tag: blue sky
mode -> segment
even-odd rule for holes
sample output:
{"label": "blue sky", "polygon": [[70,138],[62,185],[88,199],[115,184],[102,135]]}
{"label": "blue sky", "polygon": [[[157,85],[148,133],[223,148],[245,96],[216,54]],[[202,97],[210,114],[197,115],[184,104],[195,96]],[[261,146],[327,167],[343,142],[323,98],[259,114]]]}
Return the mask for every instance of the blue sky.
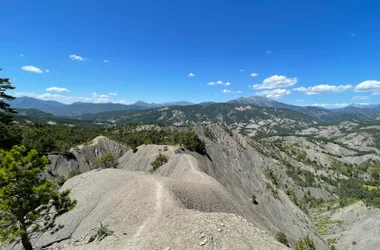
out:
{"label": "blue sky", "polygon": [[25,95],[68,103],[78,101],[134,103],[137,99],[152,102],[163,102],[180,100],[197,102],[208,101],[226,101],[242,96],[262,95],[288,103],[302,105],[321,105],[325,107],[337,107],[350,103],[380,103],[380,16],[377,11],[380,7],[380,1],[306,1],[302,0],[284,1],[218,1],[214,0],[172,1],[113,1],[67,0],[63,1],[39,0],[35,1],[3,0],[1,4],[0,30],[3,36],[0,43],[0,58],[1,76],[9,77],[17,88],[13,93],[18,96]]}

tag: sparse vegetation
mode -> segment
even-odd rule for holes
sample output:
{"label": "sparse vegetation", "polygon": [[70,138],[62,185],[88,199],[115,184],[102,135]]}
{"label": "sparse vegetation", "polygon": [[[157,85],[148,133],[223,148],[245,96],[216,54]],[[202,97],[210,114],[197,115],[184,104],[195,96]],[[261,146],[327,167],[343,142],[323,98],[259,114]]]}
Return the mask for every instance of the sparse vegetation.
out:
{"label": "sparse vegetation", "polygon": [[100,222],[100,227],[96,229],[92,229],[96,232],[89,238],[88,243],[92,242],[97,239],[98,241],[102,241],[105,238],[114,234],[114,231],[111,230],[106,226],[101,223]]}
{"label": "sparse vegetation", "polygon": [[81,174],[82,173],[78,170],[72,170],[74,171],[70,171],[68,175],[68,178],[71,178],[77,175]]}
{"label": "sparse vegetation", "polygon": [[117,163],[118,158],[117,155],[111,152],[109,152],[102,155],[97,158],[96,157],[95,163],[98,167],[105,168],[114,168],[116,167],[118,162]]}
{"label": "sparse vegetation", "polygon": [[154,172],[156,170],[163,165],[168,162],[168,157],[166,155],[159,153],[155,159],[151,164],[153,167]]}
{"label": "sparse vegetation", "polygon": [[296,245],[296,250],[316,250],[315,244],[314,244],[313,240],[308,237],[310,236],[308,236],[303,239],[299,240]]}
{"label": "sparse vegetation", "polygon": [[287,246],[289,245],[286,234],[282,232],[278,232],[276,235],[276,240],[283,244]]}
{"label": "sparse vegetation", "polygon": [[209,127],[205,127],[204,129],[204,133],[207,138],[214,142],[216,142],[216,140],[217,140],[215,135],[211,130]]}

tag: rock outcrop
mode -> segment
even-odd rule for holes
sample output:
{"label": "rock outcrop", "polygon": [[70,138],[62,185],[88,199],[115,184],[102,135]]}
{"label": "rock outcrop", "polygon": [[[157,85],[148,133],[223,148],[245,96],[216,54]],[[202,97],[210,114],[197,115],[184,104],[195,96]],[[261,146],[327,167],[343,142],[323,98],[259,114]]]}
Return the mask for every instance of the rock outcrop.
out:
{"label": "rock outcrop", "polygon": [[91,142],[71,149],[69,153],[63,154],[48,155],[49,163],[48,167],[48,171],[53,177],[62,176],[66,178],[69,176],[70,172],[83,173],[95,168],[94,163],[95,159],[101,155],[105,153],[112,152],[118,157],[124,155],[129,149],[129,148],[107,138],[103,136],[99,136],[92,140]]}

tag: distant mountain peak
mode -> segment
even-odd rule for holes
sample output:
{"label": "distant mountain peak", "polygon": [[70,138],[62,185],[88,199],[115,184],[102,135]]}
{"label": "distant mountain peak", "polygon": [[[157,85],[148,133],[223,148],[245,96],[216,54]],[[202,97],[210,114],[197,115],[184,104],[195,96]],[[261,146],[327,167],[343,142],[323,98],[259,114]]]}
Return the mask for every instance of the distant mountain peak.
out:
{"label": "distant mountain peak", "polygon": [[148,105],[150,104],[146,102],[141,100],[139,100],[135,102],[134,105]]}

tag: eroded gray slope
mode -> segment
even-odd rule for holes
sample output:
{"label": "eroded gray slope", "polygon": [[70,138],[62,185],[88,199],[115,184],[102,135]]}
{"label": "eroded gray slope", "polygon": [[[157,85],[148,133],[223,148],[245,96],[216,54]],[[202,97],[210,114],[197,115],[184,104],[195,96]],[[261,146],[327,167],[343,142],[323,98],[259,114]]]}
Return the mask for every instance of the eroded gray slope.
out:
{"label": "eroded gray slope", "polygon": [[[213,206],[221,199],[228,203],[228,198],[217,186],[215,190],[218,196],[202,195],[205,190],[195,188],[199,183],[190,181],[183,188],[189,193],[193,193],[197,203],[209,208],[210,213],[206,213],[196,210],[188,210],[186,205],[173,194],[173,187],[178,184],[176,179],[152,175],[145,173],[111,169],[95,170],[75,177],[67,181],[61,189],[72,188],[72,197],[78,200],[78,204],[73,210],[59,218],[57,222],[65,225],[64,229],[53,235],[46,233],[35,244],[41,246],[57,241],[61,241],[50,246],[53,249],[129,249],[133,250],[160,249],[180,250],[185,249],[222,249],[226,250],[235,249],[258,249],[285,249],[287,248],[246,220],[233,214],[214,212]],[[88,242],[95,229],[99,227],[100,223],[106,226],[115,233],[101,241]],[[225,205],[229,207],[233,210],[233,204]]]}
{"label": "eroded gray slope", "polygon": [[[206,138],[208,157],[187,151],[183,154],[175,155],[171,146],[167,152],[162,152],[170,157],[169,162],[158,169],[154,174],[166,176],[185,181],[189,179],[195,179],[201,184],[206,181],[217,185],[221,185],[224,189],[235,202],[237,208],[236,213],[244,217],[256,226],[269,232],[273,235],[280,231],[285,232],[293,246],[300,238],[310,235],[317,243],[318,249],[328,249],[327,245],[314,233],[316,229],[310,219],[297,206],[292,203],[284,192],[278,189],[279,199],[274,198],[267,184],[269,182],[263,173],[264,169],[275,169],[279,167],[274,161],[261,155],[248,145],[244,138],[238,135],[233,137],[219,126],[213,126],[212,129],[218,142],[213,142]],[[136,153],[128,152],[119,160],[119,167],[129,170],[138,171],[152,171],[150,164],[164,147],[152,145],[146,146],[140,146]],[[253,204],[252,195],[256,195],[257,205]],[[198,132],[202,134],[204,130],[200,127]]]}

